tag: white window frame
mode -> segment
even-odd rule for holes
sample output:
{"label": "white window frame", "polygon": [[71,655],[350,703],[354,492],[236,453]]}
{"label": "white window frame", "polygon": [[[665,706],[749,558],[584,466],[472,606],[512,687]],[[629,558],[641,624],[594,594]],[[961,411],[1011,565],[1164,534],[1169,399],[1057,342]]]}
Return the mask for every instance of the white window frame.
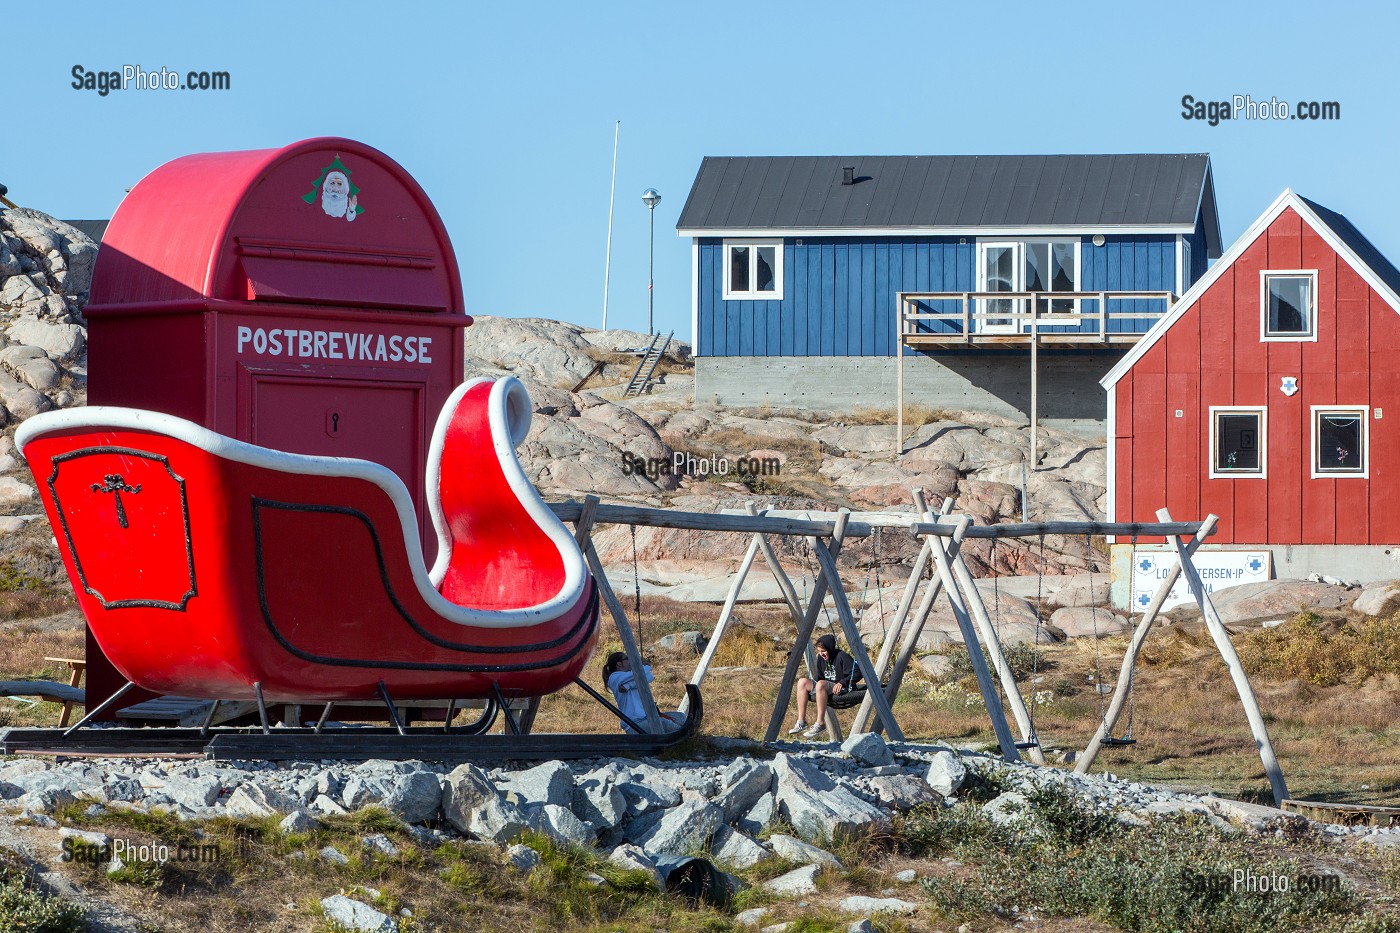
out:
{"label": "white window frame", "polygon": [[[1342,479],[1369,479],[1370,443],[1369,433],[1370,423],[1370,409],[1368,405],[1311,405],[1310,424],[1311,441],[1310,446],[1311,478]],[[1362,470],[1356,471],[1320,470],[1319,465],[1319,414],[1337,414],[1360,415],[1362,427]]]}
{"label": "white window frame", "polygon": [[[1025,288],[1025,258],[1031,245],[1044,243],[1048,244],[1069,243],[1074,245],[1074,266],[1073,270],[1074,282],[1074,292],[1082,292],[1082,237],[1034,237],[1023,240],[1022,273],[1022,287]],[[1056,312],[1049,310],[1039,317],[1044,320],[1079,314],[1081,298],[1068,299],[1072,304],[1072,308],[1067,311]],[[1063,301],[1067,299],[1046,298],[1051,307],[1056,300]]]}
{"label": "white window frame", "polygon": [[[1208,424],[1208,475],[1210,479],[1267,479],[1268,456],[1267,431],[1268,409],[1263,406],[1210,406]],[[1216,467],[1217,461],[1216,440],[1218,435],[1217,426],[1217,414],[1254,414],[1258,416],[1259,424],[1259,449],[1260,457],[1259,470],[1255,472],[1233,471],[1218,471]]]}
{"label": "white window frame", "polygon": [[[1024,286],[1024,241],[1003,239],[979,238],[976,244],[976,290],[984,293],[989,290],[986,266],[986,253],[989,248],[1010,248],[1013,253],[1013,266],[1012,293],[1022,291]],[[976,334],[1012,334],[1017,332],[1017,316],[1026,312],[1020,299],[1007,299],[983,298],[976,301],[974,308],[977,313],[990,313],[988,303],[992,301],[1009,301],[1011,309],[1005,316],[1011,320],[1009,324],[991,324],[987,318],[976,319],[971,327]]]}
{"label": "white window frame", "polygon": [[[1260,272],[1260,342],[1316,342],[1318,338],[1318,309],[1319,305],[1318,284],[1318,271],[1303,269],[1291,270],[1267,269]],[[1305,277],[1310,279],[1309,333],[1305,334],[1270,334],[1268,329],[1269,307],[1269,280],[1273,277]]]}
{"label": "white window frame", "polygon": [[[722,300],[743,300],[774,301],[783,299],[784,289],[784,239],[726,239],[722,241]],[[774,291],[759,291],[751,289],[746,291],[735,291],[730,289],[730,249],[735,246],[752,247],[775,247],[774,280]],[[750,284],[756,283],[756,265],[757,249],[750,253],[749,262]]]}

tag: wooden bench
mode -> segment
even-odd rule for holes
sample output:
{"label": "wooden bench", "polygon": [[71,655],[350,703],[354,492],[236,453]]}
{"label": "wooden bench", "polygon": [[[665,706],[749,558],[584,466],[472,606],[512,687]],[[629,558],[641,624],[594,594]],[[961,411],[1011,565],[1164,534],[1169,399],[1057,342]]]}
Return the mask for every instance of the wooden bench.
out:
{"label": "wooden bench", "polygon": [[[85,659],[77,659],[54,657],[45,657],[44,660],[59,663],[66,664],[70,670],[69,687],[79,688],[85,672],[86,664]],[[68,724],[73,706],[77,703],[86,702],[81,694],[76,701],[72,700],[63,701],[63,708],[58,728],[65,728]]]}

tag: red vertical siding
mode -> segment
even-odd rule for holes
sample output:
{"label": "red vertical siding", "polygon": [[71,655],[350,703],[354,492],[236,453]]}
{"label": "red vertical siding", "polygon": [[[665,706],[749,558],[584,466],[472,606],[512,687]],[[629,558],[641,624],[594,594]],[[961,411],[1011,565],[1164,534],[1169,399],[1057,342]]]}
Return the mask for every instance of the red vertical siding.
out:
{"label": "red vertical siding", "polygon": [[[1387,544],[1400,542],[1400,509],[1390,504],[1400,479],[1400,429],[1400,411],[1399,314],[1291,208],[1285,209],[1116,384],[1117,519],[1148,519],[1163,500],[1177,519],[1196,519],[1213,512],[1222,518],[1216,542],[1283,544]],[[1312,478],[1312,406],[1367,406],[1370,444],[1368,478]],[[1266,478],[1209,479],[1212,406],[1259,406],[1267,409]],[[1317,341],[1261,341],[1261,271],[1317,269]],[[1290,397],[1281,391],[1283,377],[1297,377],[1300,391]],[[1381,420],[1370,416],[1377,407],[1384,411]]]}

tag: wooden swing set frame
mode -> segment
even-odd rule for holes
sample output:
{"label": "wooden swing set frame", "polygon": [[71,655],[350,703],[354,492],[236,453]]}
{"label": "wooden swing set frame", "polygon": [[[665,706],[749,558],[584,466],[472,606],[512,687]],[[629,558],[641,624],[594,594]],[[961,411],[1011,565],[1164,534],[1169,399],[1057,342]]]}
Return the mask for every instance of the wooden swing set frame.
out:
{"label": "wooden swing set frame", "polygon": [[[905,740],[892,706],[938,594],[945,594],[961,633],[1003,759],[1020,762],[1023,749],[1033,764],[1045,764],[1043,749],[996,632],[995,624],[960,550],[967,538],[1021,538],[1048,535],[1165,536],[1177,558],[1134,630],[1110,702],[1095,733],[1075,762],[1075,773],[1086,774],[1102,747],[1113,744],[1112,733],[1131,694],[1134,666],[1148,634],[1177,578],[1182,574],[1240,698],[1276,802],[1288,799],[1287,788],[1249,679],[1191,558],[1219,521],[1214,514],[1199,522],[1175,522],[1165,508],[1157,512],[1158,523],[1054,522],[976,526],[968,515],[953,515],[951,498],[931,511],[921,490],[912,490],[916,513],[760,511],[750,502],[745,512],[701,513],[601,504],[596,496],[550,506],[561,520],[575,523],[577,538],[635,669],[641,670],[641,653],[621,603],[608,582],[590,536],[596,523],[752,534],[751,539],[690,682],[699,687],[730,624],[744,584],[760,552],[773,575],[796,629],[764,741],[775,742],[785,721],[798,668],[805,658],[809,673],[816,668],[811,638],[829,594],[850,653],[870,687],[852,723],[852,732],[883,731],[894,741]],[[847,539],[870,537],[877,528],[903,528],[923,543],[877,659],[873,662],[863,643],[853,611],[837,569],[837,559]],[[817,560],[816,579],[805,605],[770,541],[775,536],[805,538]],[[648,685],[638,677],[639,691],[649,730],[660,731],[659,715]],[[833,738],[843,735],[833,709],[827,708],[825,725]],[[1021,736],[1014,738],[1003,705],[1003,697]],[[921,587],[931,559],[936,570],[926,587]]]}

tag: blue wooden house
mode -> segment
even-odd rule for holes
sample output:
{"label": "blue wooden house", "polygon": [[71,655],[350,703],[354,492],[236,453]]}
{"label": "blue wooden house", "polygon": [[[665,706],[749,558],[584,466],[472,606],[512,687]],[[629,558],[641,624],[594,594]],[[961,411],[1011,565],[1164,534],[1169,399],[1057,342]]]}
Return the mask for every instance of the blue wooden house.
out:
{"label": "blue wooden house", "polygon": [[1099,380],[1220,254],[1221,244],[1210,162],[1206,154],[809,157],[705,157],[676,227],[693,242],[692,321],[697,403],[739,406],[762,404],[841,410],[915,404],[1029,417],[1038,399],[1040,422],[1101,431],[1107,414]]}

